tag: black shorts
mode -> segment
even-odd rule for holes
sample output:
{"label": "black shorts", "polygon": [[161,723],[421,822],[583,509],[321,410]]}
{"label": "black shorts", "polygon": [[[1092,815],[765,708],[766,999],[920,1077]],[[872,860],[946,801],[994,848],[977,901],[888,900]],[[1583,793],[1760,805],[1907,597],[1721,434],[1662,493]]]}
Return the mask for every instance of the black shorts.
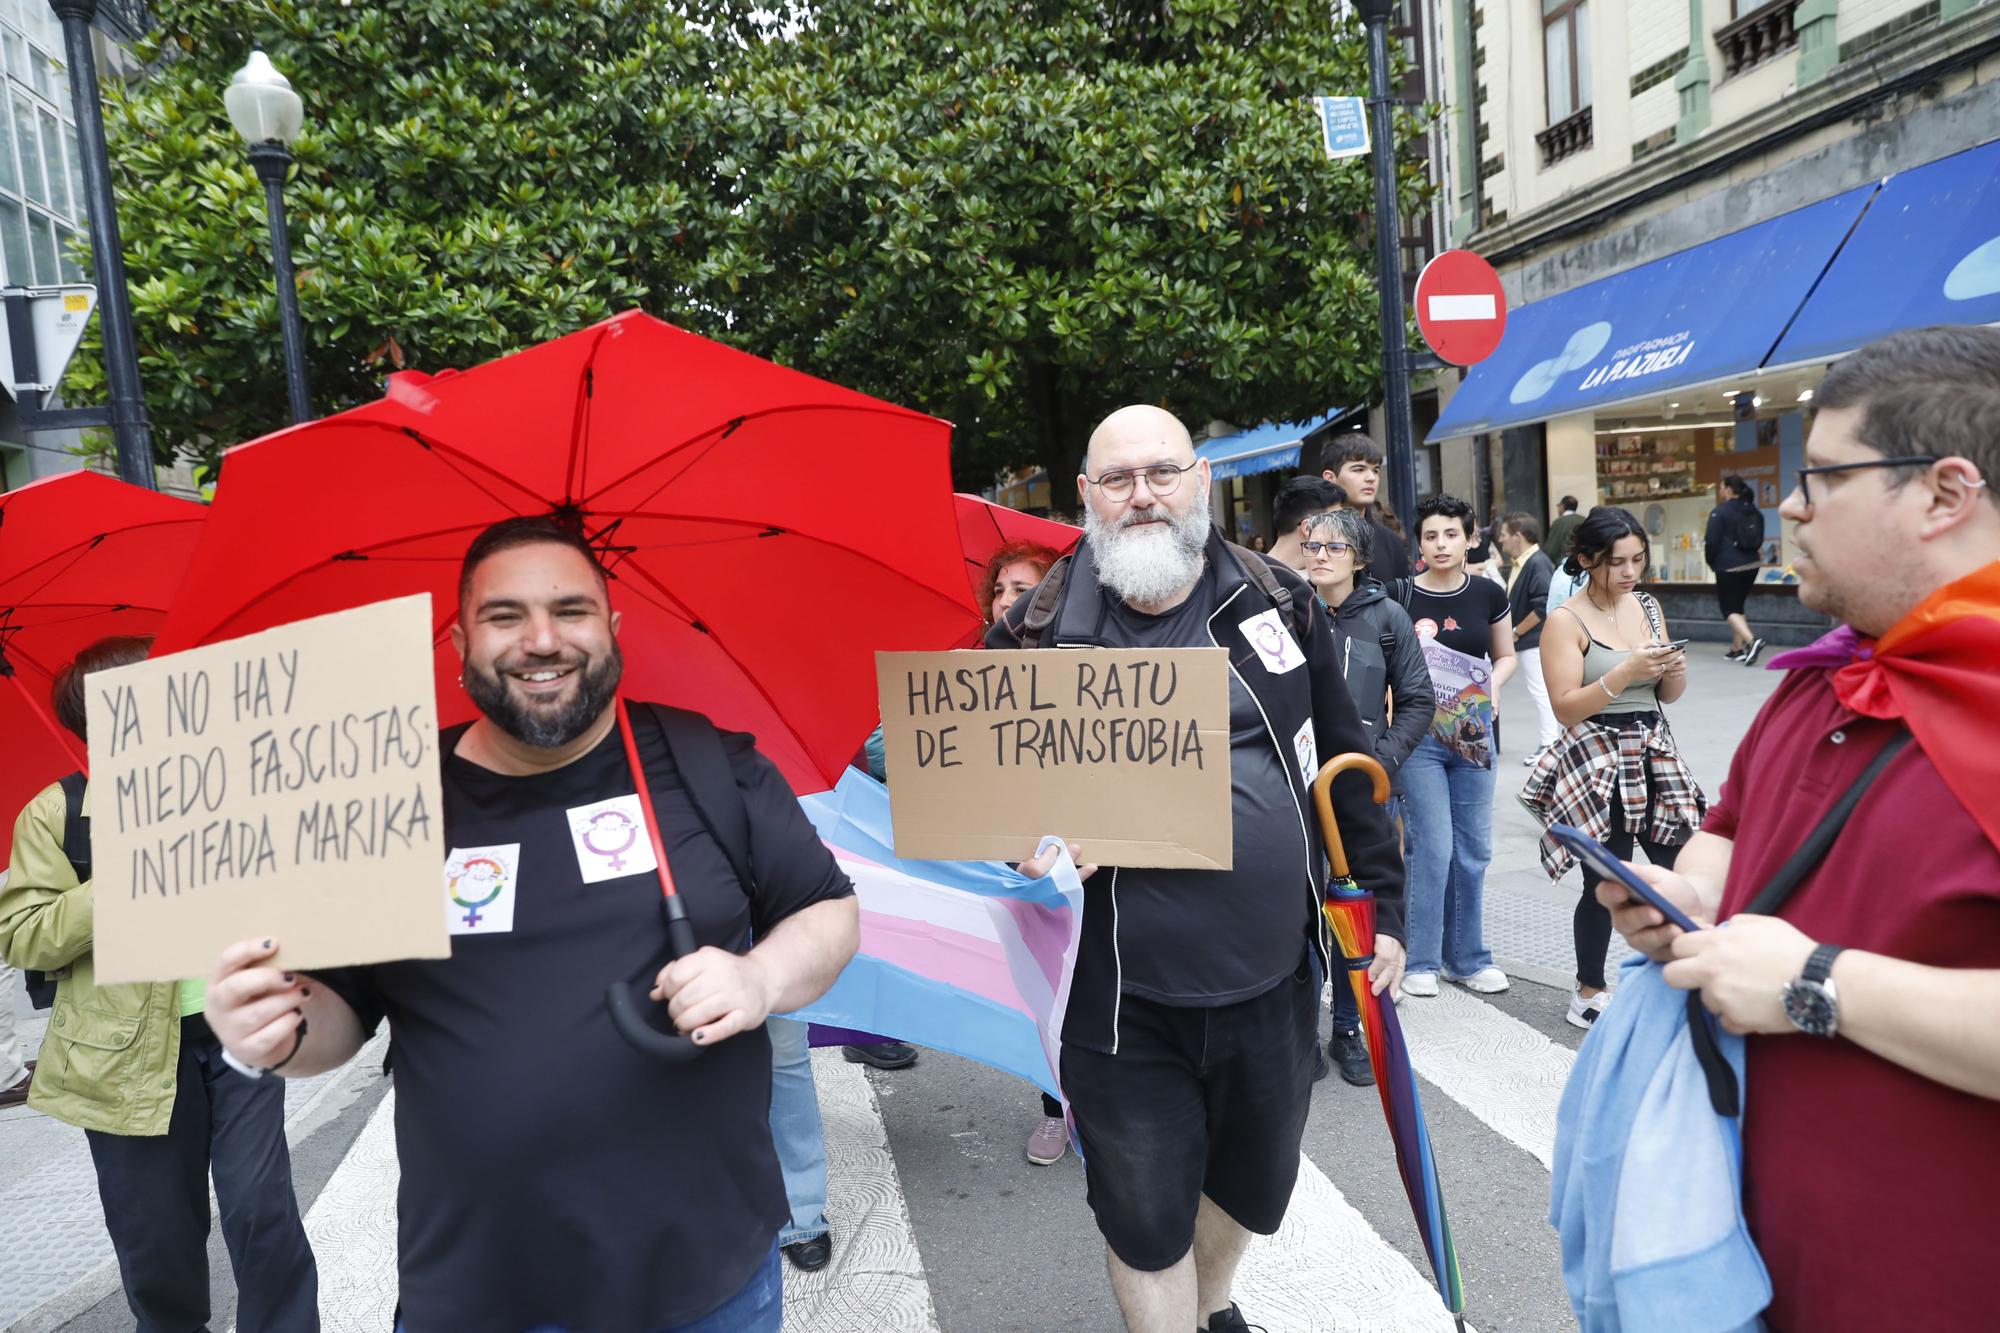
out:
{"label": "black shorts", "polygon": [[1755,569],[1738,570],[1717,573],[1717,595],[1721,613],[1725,618],[1744,613],[1749,592],[1756,580],[1758,573]]}
{"label": "black shorts", "polygon": [[1086,1169],[1089,1204],[1113,1253],[1133,1270],[1158,1271],[1177,1263],[1192,1246],[1197,1208],[1203,1194],[1248,1231],[1268,1235],[1279,1230],[1296,1182],[1315,1063],[1318,997],[1305,956],[1294,973],[1257,998],[1213,1009],[1168,1006],[1126,995],[1121,1000],[1118,1054],[1110,1055],[1067,1044],[1061,1052],[1061,1076],[1073,1110]]}

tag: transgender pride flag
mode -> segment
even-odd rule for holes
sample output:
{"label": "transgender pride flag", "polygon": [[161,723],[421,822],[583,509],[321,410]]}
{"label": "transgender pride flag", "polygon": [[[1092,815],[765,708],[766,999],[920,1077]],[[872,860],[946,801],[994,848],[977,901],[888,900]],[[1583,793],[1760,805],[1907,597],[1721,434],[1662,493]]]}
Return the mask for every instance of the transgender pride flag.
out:
{"label": "transgender pride flag", "polygon": [[901,860],[895,857],[887,788],[851,768],[835,790],[800,798],[805,811],[856,887],[860,910],[860,950],[823,998],[791,1015],[814,1023],[874,1033],[963,1056],[1028,1080],[1056,1095],[1059,1040],[1081,925],[1084,891],[1066,851],[1050,876],[1030,880],[1002,863]]}

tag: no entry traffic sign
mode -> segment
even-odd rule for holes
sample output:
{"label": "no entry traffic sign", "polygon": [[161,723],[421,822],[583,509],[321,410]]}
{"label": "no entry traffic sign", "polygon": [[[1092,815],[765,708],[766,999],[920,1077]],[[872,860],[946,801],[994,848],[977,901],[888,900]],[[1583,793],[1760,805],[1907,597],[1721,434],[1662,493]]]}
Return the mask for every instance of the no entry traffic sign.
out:
{"label": "no entry traffic sign", "polygon": [[1437,254],[1423,269],[1414,291],[1418,325],[1428,345],[1442,359],[1458,366],[1470,366],[1487,358],[1497,349],[1506,327],[1506,295],[1496,272],[1486,260],[1468,250],[1456,249]]}

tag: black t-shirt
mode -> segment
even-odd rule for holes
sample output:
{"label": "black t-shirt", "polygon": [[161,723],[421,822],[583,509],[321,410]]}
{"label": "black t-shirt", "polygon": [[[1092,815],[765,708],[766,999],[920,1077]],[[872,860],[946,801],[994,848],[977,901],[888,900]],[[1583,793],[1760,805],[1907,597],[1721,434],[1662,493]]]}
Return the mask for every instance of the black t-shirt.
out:
{"label": "black t-shirt", "polygon": [[[619,733],[563,769],[526,778],[496,774],[454,754],[462,727],[441,736],[447,899],[453,956],[329,971],[320,978],[350,1003],[368,1031],[386,1014],[391,1024],[398,1157],[400,1302],[409,1333],[508,1333],[548,1323],[591,1333],[650,1329],[699,1319],[739,1290],[768,1252],[789,1211],[768,1127],[771,1049],[763,1029],[734,1036],[677,1066],[637,1052],[614,1031],[604,1000],[610,983],[651,979],[668,960],[659,886]],[[672,872],[700,943],[740,952],[798,909],[853,892],[777,770],[742,733],[722,737],[751,819],[755,886],[747,894],[690,801],[659,728],[635,708],[638,738]]]}
{"label": "black t-shirt", "polygon": [[[1254,697],[1232,671],[1230,678],[1230,764],[1233,816],[1233,867],[1230,871],[1124,868],[1098,874],[1086,887],[1086,911],[1115,911],[1117,948],[1123,991],[1158,1003],[1195,1007],[1219,1006],[1255,997],[1290,975],[1299,964],[1307,937],[1310,896],[1301,890],[1309,876],[1297,804]],[[1185,603],[1159,616],[1145,614],[1113,601],[1114,638],[1121,647],[1212,647],[1207,622],[1218,601],[1212,566]],[[1073,986],[1098,984],[1097,979],[1079,975]]]}
{"label": "black t-shirt", "polygon": [[1379,521],[1372,520],[1371,552],[1368,569],[1375,578],[1386,585],[1397,579],[1410,577],[1411,571],[1406,545],[1402,537]]}
{"label": "black t-shirt", "polygon": [[1419,637],[1433,640],[1470,657],[1491,659],[1491,625],[1509,614],[1507,593],[1499,584],[1483,576],[1463,575],[1464,582],[1455,590],[1442,594],[1426,590],[1420,583],[1411,582],[1408,609]]}

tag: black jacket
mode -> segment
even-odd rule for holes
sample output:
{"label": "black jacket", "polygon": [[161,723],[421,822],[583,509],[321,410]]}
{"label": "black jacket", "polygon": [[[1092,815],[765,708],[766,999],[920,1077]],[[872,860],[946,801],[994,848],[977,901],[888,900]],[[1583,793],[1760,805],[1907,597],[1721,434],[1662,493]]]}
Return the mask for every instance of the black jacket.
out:
{"label": "black jacket", "polygon": [[1761,511],[1747,500],[1733,496],[1712,510],[1709,516],[1705,536],[1705,556],[1710,569],[1717,573],[1761,565],[1765,525]]}
{"label": "black jacket", "polygon": [[[1407,758],[1430,728],[1435,711],[1435,696],[1420,644],[1408,614],[1379,583],[1369,579],[1354,589],[1333,615],[1333,632],[1339,663],[1364,726],[1373,738],[1375,753],[1393,781]],[[1383,726],[1385,694],[1393,699],[1394,711],[1388,726]]]}
{"label": "black jacket", "polygon": [[[1541,622],[1547,621],[1546,604],[1555,569],[1548,557],[1538,547],[1529,548],[1522,568],[1508,592],[1512,624],[1517,630],[1531,613],[1539,617]],[[1517,652],[1538,647],[1544,624],[1539,622],[1530,630],[1514,639]]]}
{"label": "black jacket", "polygon": [[[1207,623],[1211,641],[1229,651],[1230,669],[1257,702],[1298,812],[1302,852],[1299,889],[1308,896],[1311,920],[1317,924],[1328,869],[1309,790],[1290,739],[1310,724],[1320,761],[1348,752],[1376,753],[1341,674],[1330,620],[1299,575],[1268,556],[1261,556],[1292,595],[1306,666],[1276,675],[1263,667],[1241,626],[1274,608],[1275,602],[1244,574],[1218,532],[1212,531],[1205,556],[1216,575],[1217,608]],[[1116,873],[1101,873],[1086,883],[1084,923],[1065,1029],[1070,1038],[1105,1050],[1115,1049],[1121,971],[1118,963]],[[1332,801],[1354,877],[1376,895],[1378,933],[1404,939],[1404,868],[1395,832],[1383,808],[1373,802],[1369,784],[1360,774],[1346,774],[1333,784]],[[1109,594],[1099,587],[1090,543],[1086,538],[1045,577],[1063,577],[1061,600],[1038,648],[1119,647]],[[987,632],[986,647],[1000,649],[1023,647],[1022,623],[1037,598],[1025,595]],[[1315,928],[1315,942],[1332,977],[1324,929]]]}

